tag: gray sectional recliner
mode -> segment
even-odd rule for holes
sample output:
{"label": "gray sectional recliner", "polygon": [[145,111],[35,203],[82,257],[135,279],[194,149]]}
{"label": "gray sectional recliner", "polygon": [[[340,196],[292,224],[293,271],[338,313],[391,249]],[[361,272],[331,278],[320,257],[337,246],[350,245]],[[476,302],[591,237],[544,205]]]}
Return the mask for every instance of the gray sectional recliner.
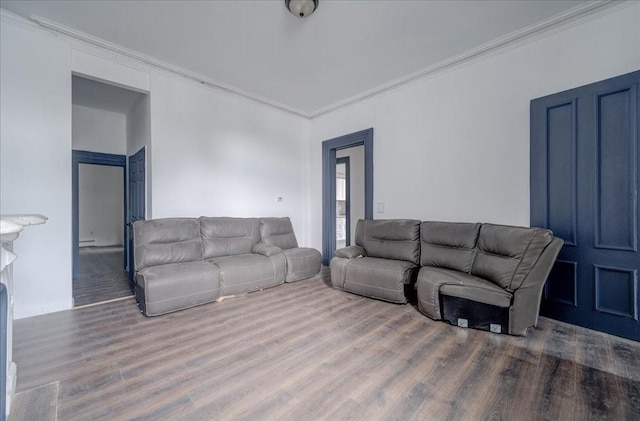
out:
{"label": "gray sectional recliner", "polygon": [[563,243],[562,239],[554,237],[550,230],[545,229],[474,223],[422,222],[415,220],[359,220],[356,230],[356,245],[337,250],[330,264],[332,285],[353,293],[397,303],[406,303],[406,287],[415,283],[419,311],[435,320],[446,320],[454,324],[525,336],[529,327],[536,326],[543,286]]}
{"label": "gray sectional recliner", "polygon": [[414,283],[418,272],[420,261],[420,220],[358,220],[356,228],[355,245],[336,250],[330,264],[332,286],[354,293],[395,303],[406,303],[405,287]]}
{"label": "gray sectional recliner", "polygon": [[214,301],[221,297],[254,291],[311,277],[317,274],[321,267],[321,254],[316,249],[299,247],[289,218],[253,218],[202,217],[198,218],[169,218],[135,222],[133,227],[135,276],[134,289],[141,311],[148,316],[158,315]]}

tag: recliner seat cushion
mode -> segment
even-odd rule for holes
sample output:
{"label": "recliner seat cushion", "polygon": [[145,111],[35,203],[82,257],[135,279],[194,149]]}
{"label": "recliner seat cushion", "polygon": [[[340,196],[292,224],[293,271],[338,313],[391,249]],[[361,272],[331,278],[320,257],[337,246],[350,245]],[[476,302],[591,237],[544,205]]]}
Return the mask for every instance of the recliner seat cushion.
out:
{"label": "recliner seat cushion", "polygon": [[282,280],[278,279],[274,265],[269,257],[257,254],[245,254],[239,255],[218,257],[206,260],[216,265],[220,269],[221,277],[221,294],[223,296],[254,291],[274,286],[282,283]]}
{"label": "recliner seat cushion", "polygon": [[260,234],[263,242],[280,248],[285,250],[299,247],[298,245],[290,218],[286,217],[281,218],[261,218],[260,223]]}
{"label": "recliner seat cushion", "polygon": [[396,220],[359,220],[356,229],[356,244],[363,247],[368,257],[372,257],[396,260],[404,260],[415,264],[419,264],[420,258],[420,221],[405,219],[400,219]]}
{"label": "recliner seat cushion", "polygon": [[144,221],[135,221],[134,226],[134,259],[136,272],[148,267],[167,264],[199,261],[203,261],[199,223],[197,219],[191,218],[168,218]]}
{"label": "recliner seat cushion", "polygon": [[217,257],[246,254],[252,253],[252,247],[260,241],[259,226],[259,220],[255,218],[210,217],[200,217],[200,233],[202,240],[203,255],[204,259],[209,259]]}
{"label": "recliner seat cushion", "polygon": [[290,249],[287,249],[282,252],[286,260],[287,270],[285,281],[288,282],[292,282],[312,277],[316,275],[320,270],[322,257],[320,252],[312,248],[294,248]]}
{"label": "recliner seat cushion", "polygon": [[508,308],[511,304],[512,294],[483,279],[474,277],[463,284],[457,285],[446,284],[441,286],[440,290],[440,294],[461,298],[484,303],[499,307],[504,307]]}
{"label": "recliner seat cushion", "polygon": [[411,283],[417,270],[417,265],[408,261],[366,257],[350,260],[346,268],[342,285],[344,290],[368,297],[375,298],[396,303],[406,303],[407,300],[404,291],[405,285]]}
{"label": "recliner seat cushion", "polygon": [[430,221],[421,223],[421,266],[429,266],[438,267],[456,270],[465,273],[469,273],[474,259],[476,244],[480,229],[481,224],[477,223],[464,223],[432,222]]}
{"label": "recliner seat cushion", "polygon": [[137,284],[144,290],[145,302],[145,314],[150,316],[162,314],[214,301],[219,297],[220,283],[220,270],[214,265],[207,262],[195,262],[177,263],[148,267],[139,271],[136,277]]}
{"label": "recliner seat cushion", "polygon": [[480,230],[477,246],[477,253],[471,269],[471,274],[488,280],[505,289],[513,290],[517,289],[538,259],[544,249],[553,239],[553,235],[550,230],[538,228],[517,227],[488,224],[483,224]]}
{"label": "recliner seat cushion", "polygon": [[440,306],[440,294],[463,298],[500,307],[510,307],[512,300],[512,294],[489,281],[454,270],[426,266],[420,268],[416,283],[419,310],[437,321],[442,318]]}

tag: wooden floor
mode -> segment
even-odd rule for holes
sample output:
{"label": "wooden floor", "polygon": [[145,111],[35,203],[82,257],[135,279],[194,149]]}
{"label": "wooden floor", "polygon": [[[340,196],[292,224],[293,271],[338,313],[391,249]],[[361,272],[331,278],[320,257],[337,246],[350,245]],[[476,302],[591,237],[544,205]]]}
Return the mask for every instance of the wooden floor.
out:
{"label": "wooden floor", "polygon": [[128,278],[128,273],[124,268],[124,251],[122,247],[91,247],[79,249],[78,276],[73,282],[73,295],[75,307],[107,301],[125,297],[132,296],[132,292]]}
{"label": "wooden floor", "polygon": [[[38,401],[58,412],[48,419],[66,420],[343,420],[586,420],[591,419],[640,420],[640,344],[543,318],[539,327],[523,339],[457,327],[431,320],[419,313],[413,305],[396,305],[360,297],[329,288],[327,268],[318,277],[150,319],[139,313],[133,299],[18,320],[14,328],[14,354],[18,367],[18,396],[33,407]],[[26,419],[47,419],[41,409],[36,418],[16,405],[16,410]]]}

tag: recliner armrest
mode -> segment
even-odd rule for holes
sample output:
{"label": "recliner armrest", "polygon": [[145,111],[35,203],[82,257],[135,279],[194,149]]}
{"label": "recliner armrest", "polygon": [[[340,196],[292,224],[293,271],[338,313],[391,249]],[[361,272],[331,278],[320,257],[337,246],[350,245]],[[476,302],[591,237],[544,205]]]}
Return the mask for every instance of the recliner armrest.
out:
{"label": "recliner armrest", "polygon": [[278,247],[264,243],[261,243],[263,242],[255,244],[252,248],[252,253],[260,254],[268,257],[277,254],[282,253],[282,249]]}
{"label": "recliner armrest", "polygon": [[335,251],[334,256],[348,259],[360,257],[365,257],[366,255],[364,248],[360,246],[349,246],[342,248]]}

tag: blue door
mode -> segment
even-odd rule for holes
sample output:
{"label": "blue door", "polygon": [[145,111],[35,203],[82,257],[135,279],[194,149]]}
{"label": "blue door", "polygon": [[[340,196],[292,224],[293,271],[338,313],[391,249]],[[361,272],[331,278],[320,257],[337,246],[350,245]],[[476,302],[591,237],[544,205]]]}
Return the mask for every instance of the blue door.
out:
{"label": "blue door", "polygon": [[145,219],[145,203],[146,199],[145,188],[145,149],[144,147],[128,158],[129,177],[129,219],[127,225],[127,236],[129,255],[128,263],[129,273],[129,280],[133,282],[135,272],[133,254],[133,222]]}
{"label": "blue door", "polygon": [[640,226],[638,195],[640,155],[639,136],[639,99],[640,71],[632,73],[531,101],[531,225],[551,228],[565,243],[545,287],[541,313],[549,317],[635,340],[640,340],[639,308],[640,292],[638,277],[640,258],[638,239]]}

